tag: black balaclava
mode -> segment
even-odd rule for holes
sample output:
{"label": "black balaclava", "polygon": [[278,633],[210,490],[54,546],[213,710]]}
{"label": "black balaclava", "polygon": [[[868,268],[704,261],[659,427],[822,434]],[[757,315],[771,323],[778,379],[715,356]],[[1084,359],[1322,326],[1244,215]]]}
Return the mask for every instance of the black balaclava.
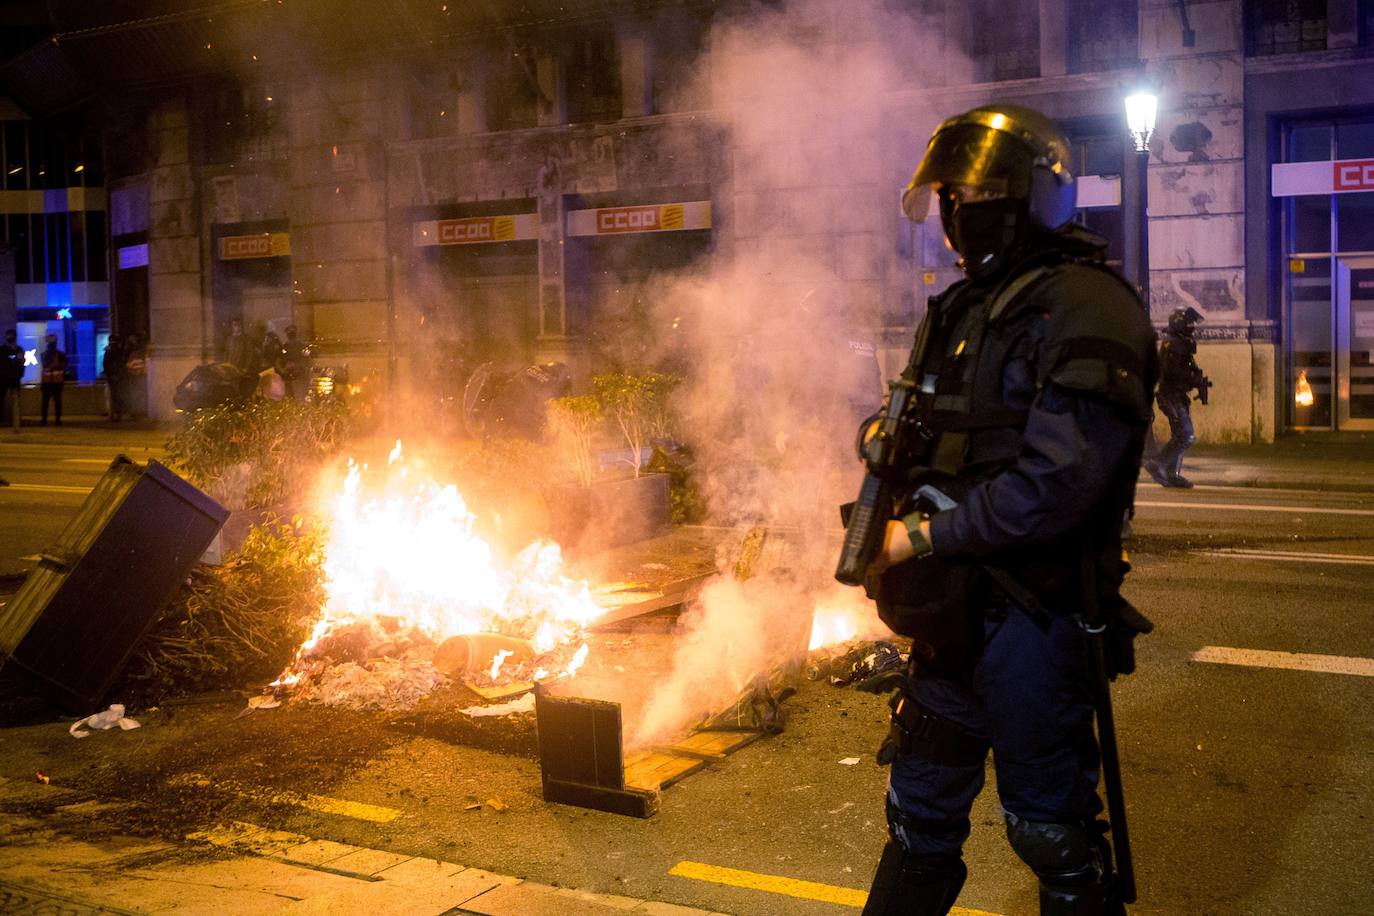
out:
{"label": "black balaclava", "polygon": [[956,203],[947,193],[940,193],[941,216],[950,246],[961,256],[960,266],[968,276],[976,280],[994,276],[1010,264],[1010,257],[1024,242],[1029,222],[1028,203],[1022,199],[1010,197],[971,203]]}

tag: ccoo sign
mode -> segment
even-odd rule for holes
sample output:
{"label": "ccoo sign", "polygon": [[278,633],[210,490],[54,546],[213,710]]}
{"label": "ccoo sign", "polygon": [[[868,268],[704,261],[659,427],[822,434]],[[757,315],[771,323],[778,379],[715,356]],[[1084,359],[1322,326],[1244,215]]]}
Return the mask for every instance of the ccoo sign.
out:
{"label": "ccoo sign", "polygon": [[1364,190],[1374,190],[1374,158],[1363,160],[1346,160],[1333,162],[1333,188],[1334,192]]}

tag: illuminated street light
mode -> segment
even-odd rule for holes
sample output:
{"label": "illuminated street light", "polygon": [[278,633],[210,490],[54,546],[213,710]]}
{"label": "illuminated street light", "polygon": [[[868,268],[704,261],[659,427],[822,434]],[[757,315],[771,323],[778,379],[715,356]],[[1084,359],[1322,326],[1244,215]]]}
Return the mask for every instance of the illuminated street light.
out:
{"label": "illuminated street light", "polygon": [[1148,152],[1155,125],[1158,98],[1150,92],[1137,92],[1126,98],[1125,102],[1128,128],[1135,142],[1136,152]]}
{"label": "illuminated street light", "polygon": [[1122,271],[1138,292],[1148,312],[1149,305],[1148,204],[1148,166],[1150,150],[1149,144],[1154,132],[1158,101],[1154,94],[1140,90],[1125,98],[1127,127],[1134,143],[1135,161],[1123,161],[1122,189],[1124,249]]}

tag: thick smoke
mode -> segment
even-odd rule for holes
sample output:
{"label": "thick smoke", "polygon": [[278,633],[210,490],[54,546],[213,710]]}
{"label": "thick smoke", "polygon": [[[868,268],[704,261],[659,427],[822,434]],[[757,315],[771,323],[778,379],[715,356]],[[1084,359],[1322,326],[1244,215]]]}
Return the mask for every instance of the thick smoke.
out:
{"label": "thick smoke", "polygon": [[727,201],[730,244],[701,274],[669,281],[653,298],[662,305],[659,327],[674,327],[672,347],[687,354],[688,378],[681,405],[714,522],[719,525],[761,524],[784,543],[749,582],[724,581],[703,594],[698,607],[686,617],[670,676],[655,686],[642,718],[630,728],[633,740],[650,743],[690,724],[702,709],[726,706],[751,677],[803,654],[812,609],[848,604],[865,636],[886,633],[866,599],[855,590],[836,596],[832,575],[838,547],[839,503],[855,497],[862,473],[852,446],[860,420],[880,407],[883,384],[874,350],[883,312],[884,267],[896,245],[898,176],[914,167],[918,149],[903,149],[910,131],[893,124],[893,92],[919,78],[919,61],[939,60],[938,33],[876,0],[839,4],[822,0],[802,0],[716,24],[709,43],[710,94],[729,117],[733,158],[731,185],[716,197]]}

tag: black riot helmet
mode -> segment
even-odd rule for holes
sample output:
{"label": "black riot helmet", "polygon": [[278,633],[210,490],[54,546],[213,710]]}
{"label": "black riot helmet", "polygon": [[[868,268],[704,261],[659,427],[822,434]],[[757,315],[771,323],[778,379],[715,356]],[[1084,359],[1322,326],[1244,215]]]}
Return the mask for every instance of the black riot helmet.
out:
{"label": "black riot helmet", "polygon": [[972,276],[993,274],[1006,262],[1006,255],[1022,244],[1031,228],[1054,232],[1072,218],[1076,195],[1068,142],[1050,119],[1034,110],[1018,106],[997,104],[977,108],[946,120],[934,132],[922,160],[901,198],[906,215],[919,223],[928,216],[932,195],[938,195],[944,231],[951,247],[962,256],[961,267]]}
{"label": "black riot helmet", "polygon": [[1168,320],[1169,331],[1184,336],[1190,336],[1194,333],[1195,325],[1205,319],[1194,307],[1179,307],[1172,311]]}

